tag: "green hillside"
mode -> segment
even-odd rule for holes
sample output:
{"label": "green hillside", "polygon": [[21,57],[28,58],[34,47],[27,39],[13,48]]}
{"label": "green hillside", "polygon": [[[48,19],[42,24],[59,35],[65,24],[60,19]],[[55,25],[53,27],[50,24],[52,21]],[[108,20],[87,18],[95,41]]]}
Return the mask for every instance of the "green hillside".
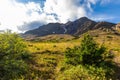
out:
{"label": "green hillside", "polygon": [[[1,36],[7,36],[6,39],[7,40],[2,42],[4,42],[3,45],[0,50],[1,50],[0,56],[2,57],[6,52],[4,51],[2,50],[7,49],[5,50],[9,53],[4,59],[4,60],[10,62],[10,63],[12,62],[8,59],[6,57],[10,56],[8,55],[15,56],[12,54],[15,54],[16,55],[17,51],[19,48],[22,49],[20,46],[16,47],[18,43],[14,43],[12,42],[19,42],[22,40],[26,46],[24,50],[26,50],[28,54],[26,55],[25,53],[23,54],[22,53],[24,52],[19,52],[20,56],[22,54],[23,58],[20,58],[16,56],[14,58],[11,57],[10,59],[23,61],[23,63],[19,63],[15,62],[16,66],[14,69],[14,64],[12,68],[11,65],[6,62],[6,64],[1,63],[4,61],[1,58],[0,61],[0,73],[0,79],[3,80],[7,79],[8,78],[12,80],[12,79],[28,80],[70,80],[110,80],[110,79],[115,80],[119,79],[120,65],[120,35],[117,35],[114,33],[109,32],[101,30],[93,30],[86,33],[89,34],[93,37],[99,48],[103,43],[106,48],[106,52],[112,55],[114,55],[114,58],[110,60],[113,60],[112,65],[108,65],[110,66],[110,68],[102,64],[103,66],[100,66],[88,65],[85,63],[86,64],[85,66],[82,64],[81,63],[76,65],[68,64],[66,64],[65,59],[65,54],[67,49],[69,49],[73,50],[73,55],[70,56],[74,56],[74,53],[76,53],[76,51],[80,52],[79,48],[75,48],[75,46],[82,47],[80,46],[84,37],[84,34],[79,36],[76,36],[64,35],[62,38],[61,35],[51,35],[43,37],[39,37],[33,40],[28,40],[26,41],[22,39],[19,40],[19,36],[13,36],[15,35],[14,34],[8,35],[10,34],[5,35],[7,33],[1,34],[0,39],[1,40],[0,43],[4,38]],[[16,52],[15,53],[9,52],[10,48],[11,49],[12,46],[14,51],[15,48]],[[6,74],[9,70],[13,71],[13,73]],[[7,45],[8,43],[11,47],[8,48],[4,46]],[[18,65],[24,65],[20,67],[22,68],[18,68],[17,64]],[[88,56],[88,61],[90,61],[89,57]],[[28,67],[24,67],[27,65],[28,65]],[[7,44],[6,43],[6,41],[8,41]],[[17,38],[17,37],[18,37],[18,41]],[[13,46],[12,43],[14,44]],[[17,69],[17,74],[16,72]],[[28,71],[23,71],[26,70]],[[4,72],[3,70],[4,68]]]}
{"label": "green hillside", "polygon": [[[57,34],[57,38],[56,35],[51,35],[50,38],[48,36],[44,37],[45,40],[39,41],[38,39],[35,43],[35,41],[27,41],[28,48],[31,53],[33,53],[35,59],[33,60],[35,60],[35,64],[31,65],[36,69],[41,72],[41,71],[44,72],[37,77],[41,76],[40,79],[59,79],[62,77],[59,78],[59,75],[64,74],[61,71],[61,67],[66,65],[63,65],[64,61],[64,53],[67,48],[73,48],[75,46],[79,46],[81,42],[82,38],[83,40],[83,35],[80,36],[76,38],[75,37],[70,40],[62,40],[62,42],[58,35]],[[114,59],[112,60],[117,64],[115,65],[119,65],[120,63],[120,36],[113,33],[108,32],[100,30],[95,30],[87,32],[92,35],[95,41],[100,45],[104,44],[107,49],[108,52],[115,55]],[[119,74],[119,68],[115,68],[117,69],[116,76],[120,75]],[[69,35],[65,37],[65,39],[70,37],[69,36]],[[43,37],[41,38],[42,40],[43,38]],[[63,37],[62,39],[64,39]],[[56,40],[57,39],[59,40]]]}

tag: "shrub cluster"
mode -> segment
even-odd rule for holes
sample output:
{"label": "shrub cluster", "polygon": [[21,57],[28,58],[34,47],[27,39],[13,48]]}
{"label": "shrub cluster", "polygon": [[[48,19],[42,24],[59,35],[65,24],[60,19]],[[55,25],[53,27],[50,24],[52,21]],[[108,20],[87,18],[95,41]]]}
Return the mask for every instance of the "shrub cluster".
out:
{"label": "shrub cluster", "polygon": [[8,80],[21,79],[27,74],[28,70],[28,66],[26,61],[29,57],[29,55],[26,49],[26,46],[22,38],[20,38],[17,34],[8,32],[1,34],[0,35],[0,79],[4,80]]}
{"label": "shrub cluster", "polygon": [[[67,75],[69,75],[70,80],[74,79],[76,80],[78,79],[83,80],[104,80],[111,79],[113,74],[114,74],[113,66],[112,65],[112,61],[113,55],[109,54],[106,50],[106,49],[103,44],[100,46],[94,41],[93,37],[87,34],[86,34],[83,39],[80,46],[75,47],[72,49],[68,48],[65,52],[65,63],[76,67],[72,68],[71,68],[63,72]],[[77,76],[76,78],[74,74],[74,72]],[[95,77],[99,77],[98,79]],[[91,77],[92,75],[93,79]],[[85,79],[84,78],[85,75]],[[86,71],[83,71],[84,70]]]}

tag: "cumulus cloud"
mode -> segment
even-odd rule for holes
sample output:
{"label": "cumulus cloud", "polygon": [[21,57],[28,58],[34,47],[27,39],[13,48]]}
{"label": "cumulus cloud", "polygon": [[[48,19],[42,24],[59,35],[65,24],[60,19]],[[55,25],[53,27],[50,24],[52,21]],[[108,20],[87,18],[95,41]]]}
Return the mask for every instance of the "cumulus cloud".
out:
{"label": "cumulus cloud", "polygon": [[[99,0],[47,0],[44,2],[44,6],[42,8],[40,3],[36,3],[31,1],[32,2],[25,3],[17,2],[17,0],[0,0],[0,30],[6,29],[10,29],[16,32],[19,32],[28,30],[36,28],[43,24],[46,24],[51,22],[55,22],[66,23],[68,21],[72,21],[81,17],[86,16],[88,15],[88,11],[92,12],[93,11],[91,5],[91,4],[95,5]],[[101,0],[104,1],[106,0]]]}
{"label": "cumulus cloud", "polygon": [[54,13],[55,14],[56,14],[59,20],[59,21],[64,23],[68,21],[69,20],[75,20],[77,18],[84,16],[86,16],[86,12],[83,6],[78,4],[80,0],[46,0],[45,5],[44,9],[43,7],[45,13],[50,14]]}
{"label": "cumulus cloud", "polygon": [[6,29],[10,29],[16,32],[20,31],[19,30],[18,26],[22,25],[23,27],[24,23],[28,23],[28,24],[35,21],[40,21],[40,23],[44,23],[52,21],[56,22],[55,21],[54,17],[53,17],[49,15],[47,15],[43,13],[41,13],[42,11],[42,7],[41,9],[40,4],[33,2],[29,2],[25,4],[24,3],[20,3],[14,0],[1,0],[0,3],[0,24],[1,22],[0,28],[1,30]]}
{"label": "cumulus cloud", "polygon": [[38,10],[42,9],[39,7],[39,4],[36,4],[32,2],[27,4],[25,4],[19,3],[14,0],[1,0],[0,3],[0,20],[1,26],[0,24],[0,29],[10,29],[14,31],[18,31],[17,25],[18,26],[23,24],[23,22],[28,22],[33,21],[37,19],[39,19],[39,17]]}

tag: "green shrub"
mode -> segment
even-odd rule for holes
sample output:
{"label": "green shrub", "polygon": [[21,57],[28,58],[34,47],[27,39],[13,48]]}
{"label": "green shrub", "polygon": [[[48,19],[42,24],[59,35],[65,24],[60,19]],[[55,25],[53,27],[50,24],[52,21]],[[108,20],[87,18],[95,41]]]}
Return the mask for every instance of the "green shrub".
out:
{"label": "green shrub", "polygon": [[85,35],[82,41],[80,46],[76,47],[75,47],[72,49],[68,48],[65,52],[65,62],[70,64],[77,65],[81,64],[85,65],[89,65],[100,66],[101,63],[109,59],[106,58],[111,58],[108,56],[112,56],[107,52],[106,53],[106,49],[103,45],[99,47],[95,41],[94,42],[93,37],[87,34],[88,35]]}
{"label": "green shrub", "polygon": [[[114,69],[112,68],[114,68],[112,64],[112,61],[113,55],[109,54],[106,50],[106,49],[102,44],[99,48],[99,44],[98,46],[97,44],[93,39],[93,37],[87,34],[88,35],[85,35],[82,41],[80,46],[76,47],[75,47],[72,49],[68,48],[65,52],[65,63],[68,64],[75,66],[74,68],[71,68],[66,70],[64,67],[65,71],[64,72],[64,75],[68,75],[70,77],[65,78],[65,80],[108,80],[112,78],[114,73]],[[82,68],[85,71],[81,71]],[[75,68],[76,66],[78,66],[80,67]],[[82,66],[81,68],[80,66],[81,64]]]}
{"label": "green shrub", "polygon": [[3,34],[0,34],[0,79],[4,80],[19,79],[23,78],[24,75],[24,78],[27,72],[28,72],[28,68],[26,60],[28,59],[30,55],[28,54],[25,43],[24,42],[18,35],[14,33],[14,34],[7,32]]}
{"label": "green shrub", "polygon": [[[66,70],[57,77],[57,80],[107,80],[106,77],[105,70],[102,68],[91,67],[93,66],[86,67],[81,65],[77,65],[79,66],[74,66]],[[111,79],[110,77],[108,80]]]}
{"label": "green shrub", "polygon": [[65,52],[65,62],[69,64],[76,65],[78,65],[80,62],[80,56],[79,52],[80,54],[80,49],[79,51],[80,47],[76,47],[78,46],[74,47],[74,49],[67,48],[67,50]]}
{"label": "green shrub", "polygon": [[113,76],[107,76],[110,75],[105,73],[107,72],[112,73],[112,70],[108,69],[104,69],[103,67],[99,67],[89,66],[77,65],[79,66],[68,66],[70,67],[66,69],[65,67],[65,70],[58,75],[57,80],[115,80],[111,77]]}

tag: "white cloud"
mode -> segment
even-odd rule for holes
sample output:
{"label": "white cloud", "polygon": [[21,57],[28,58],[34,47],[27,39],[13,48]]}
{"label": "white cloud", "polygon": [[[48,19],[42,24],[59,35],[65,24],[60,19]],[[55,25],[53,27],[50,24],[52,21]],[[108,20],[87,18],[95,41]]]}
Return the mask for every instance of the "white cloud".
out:
{"label": "white cloud", "polygon": [[35,2],[30,2],[26,4],[16,2],[15,0],[1,0],[0,3],[0,20],[1,26],[0,24],[0,29],[10,29],[14,31],[18,31],[18,30],[17,26],[21,25],[25,22],[27,23],[37,20],[41,20],[42,23],[42,21],[39,15],[38,11],[41,11],[41,9],[39,5],[40,4],[33,3]]}
{"label": "white cloud", "polygon": [[28,22],[34,20],[34,17],[36,16],[32,16],[28,15],[28,12],[31,11],[32,15],[35,14],[36,10],[39,10],[38,6],[37,8],[38,4],[32,3],[25,4],[19,3],[14,0],[1,0],[0,3],[0,23],[1,21],[0,29],[12,29],[14,31],[18,31],[17,27],[18,25],[22,25],[24,21],[25,22]]}
{"label": "white cloud", "polygon": [[46,0],[44,10],[45,13],[50,14],[54,13],[55,14],[58,16],[59,21],[64,23],[68,21],[69,20],[75,20],[77,18],[84,16],[86,16],[86,12],[83,6],[79,5],[77,5],[79,1],[80,0]]}
{"label": "white cloud", "polygon": [[[30,28],[32,29],[36,28],[37,27],[32,28],[30,24],[34,22],[37,22],[38,25],[40,23],[45,24],[51,22],[59,22],[64,23],[70,20],[72,21],[79,18],[87,15],[88,10],[91,11],[93,11],[91,5],[92,3],[93,5],[95,4],[99,1],[97,0],[46,0],[44,7],[40,7],[40,4],[38,3],[33,2],[23,3],[18,2],[15,0],[0,0],[0,30],[5,29],[10,29],[16,32],[17,32],[21,30],[24,30],[16,27],[19,26],[26,27],[26,26],[23,25],[29,25],[27,28],[24,28],[25,30],[27,29],[29,30]],[[79,3],[82,1],[84,1],[84,3],[82,4]],[[28,27],[30,26],[30,27],[29,29]],[[103,1],[105,0],[101,0]],[[27,24],[24,24],[25,23]]]}

